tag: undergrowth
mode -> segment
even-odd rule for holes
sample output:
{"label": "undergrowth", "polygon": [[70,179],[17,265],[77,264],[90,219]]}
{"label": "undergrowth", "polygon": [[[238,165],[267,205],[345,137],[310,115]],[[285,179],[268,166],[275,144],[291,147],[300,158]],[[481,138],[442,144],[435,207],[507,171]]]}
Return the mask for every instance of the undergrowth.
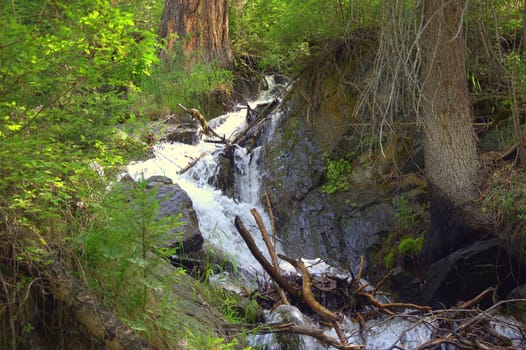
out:
{"label": "undergrowth", "polygon": [[138,182],[137,184],[119,183],[103,196],[93,209],[95,218],[86,230],[75,239],[80,259],[89,285],[106,305],[113,310],[133,329],[147,334],[149,338],[157,339],[162,343],[174,342],[180,334],[165,331],[177,325],[177,320],[163,310],[169,309],[172,301],[161,296],[166,294],[178,273],[163,275],[156,272],[166,263],[165,257],[171,252],[165,251],[166,256],[156,255],[162,237],[171,229],[180,226],[179,217],[174,217],[158,219],[158,202],[155,198],[156,193],[155,189],[146,189],[146,182]]}
{"label": "undergrowth", "polygon": [[525,244],[526,246],[526,170],[509,166],[504,166],[494,172],[490,180],[487,192],[484,197],[483,204],[483,210],[492,213],[494,217],[494,221],[501,235],[506,241],[510,249],[521,254],[526,253]]}
{"label": "undergrowth", "polygon": [[197,63],[189,67],[178,55],[174,54],[166,57],[154,67],[151,75],[144,78],[140,83],[141,90],[134,107],[134,113],[156,119],[163,117],[168,114],[181,112],[178,104],[192,108],[197,108],[208,117],[219,115],[222,110],[217,109],[223,105],[228,105],[232,90],[233,76],[231,72],[221,68],[214,63],[210,64]]}

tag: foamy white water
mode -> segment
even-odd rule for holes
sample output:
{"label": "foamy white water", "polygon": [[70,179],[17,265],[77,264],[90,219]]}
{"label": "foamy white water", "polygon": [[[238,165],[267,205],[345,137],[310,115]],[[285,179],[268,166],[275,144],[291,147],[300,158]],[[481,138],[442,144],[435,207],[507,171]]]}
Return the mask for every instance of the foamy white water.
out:
{"label": "foamy white water", "polygon": [[[250,274],[257,272],[261,273],[262,269],[249,251],[234,225],[234,217],[239,216],[252,235],[261,251],[268,256],[265,246],[250,210],[254,207],[261,214],[268,232],[272,231],[266,209],[260,204],[260,175],[256,164],[260,152],[257,147],[250,153],[245,149],[239,146],[235,147],[236,185],[239,199],[235,200],[226,196],[218,189],[208,184],[208,180],[213,176],[218,166],[218,155],[225,145],[205,142],[206,136],[196,145],[191,145],[180,143],[162,143],[154,146],[154,158],[144,161],[131,163],[127,168],[128,173],[136,180],[146,179],[154,175],[162,175],[171,178],[173,182],[179,184],[191,199],[199,221],[200,230],[207,243],[227,256],[242,270]],[[209,126],[218,134],[230,139],[247,128],[246,115],[247,111],[243,109],[236,112],[229,113],[218,117],[209,122]],[[261,97],[248,104],[254,109],[257,104],[269,102],[274,97],[265,92]],[[191,169],[181,175],[177,173],[193,160],[202,157]],[[269,84],[271,88],[275,85],[270,80]]]}

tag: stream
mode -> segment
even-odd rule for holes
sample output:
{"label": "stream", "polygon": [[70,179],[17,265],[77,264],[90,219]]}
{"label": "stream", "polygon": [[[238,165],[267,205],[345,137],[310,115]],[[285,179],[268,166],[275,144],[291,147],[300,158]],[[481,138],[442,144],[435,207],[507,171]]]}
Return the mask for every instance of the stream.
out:
{"label": "stream", "polygon": [[[239,216],[251,233],[258,247],[269,258],[259,231],[250,210],[254,207],[261,215],[269,233],[272,225],[260,192],[261,173],[258,164],[261,146],[249,151],[241,146],[235,145],[235,198],[229,197],[208,182],[215,175],[218,165],[218,157],[225,144],[206,142],[207,136],[201,136],[201,141],[194,145],[179,143],[159,143],[154,148],[154,157],[145,161],[132,163],[128,167],[128,172],[136,181],[156,175],[162,175],[168,177],[185,191],[191,199],[199,221],[199,227],[205,241],[205,248],[222,252],[236,267],[245,284],[255,286],[257,277],[264,274],[263,269],[247,248],[245,243],[234,226],[234,217]],[[438,321],[430,315],[427,319],[413,317],[409,312],[394,317],[380,317],[376,320],[369,321],[365,329],[345,317],[342,326],[350,344],[364,344],[366,349],[413,349],[433,338],[433,334],[436,330]],[[250,337],[251,345],[258,349],[325,349],[329,348],[311,337],[291,335],[285,341],[282,336],[269,335]],[[230,139],[247,128],[246,109],[239,109],[209,121],[209,126],[218,134]],[[317,326],[296,308],[288,305],[282,305],[272,312],[267,312],[267,323],[289,320],[301,326]],[[276,84],[272,77],[267,77],[268,88],[255,100],[248,103],[254,110],[257,105],[268,103],[275,98],[274,93],[285,88]],[[512,326],[505,328],[495,326],[497,332],[512,340],[517,349],[525,345],[517,326]],[[332,267],[317,261],[306,261],[314,265],[309,271],[314,275],[324,273]],[[281,111],[270,113],[271,122],[265,136],[271,139],[276,121],[283,116]],[[200,158],[190,169],[182,174],[177,173],[193,160]],[[284,261],[281,268],[288,273],[295,273],[294,268]],[[326,334],[338,339],[335,331],[327,327]],[[456,349],[453,345],[441,344],[437,349]],[[278,254],[282,250],[277,246]]]}
{"label": "stream", "polygon": [[[128,172],[135,180],[146,179],[155,175],[162,175],[170,178],[184,190],[191,199],[198,218],[200,230],[207,246],[221,252],[249,278],[264,271],[250,253],[234,225],[234,217],[239,216],[245,223],[252,223],[254,219],[250,211],[254,207],[261,215],[266,227],[270,228],[270,220],[260,200],[260,175],[257,165],[260,148],[253,149],[251,153],[246,149],[236,145],[234,157],[235,161],[235,183],[237,198],[233,199],[227,196],[219,189],[209,184],[209,179],[213,177],[218,167],[218,156],[225,145],[207,142],[207,136],[201,136],[201,141],[195,145],[179,143],[159,143],[154,148],[154,158],[141,162],[133,163],[128,166]],[[228,139],[232,139],[247,127],[246,110],[241,108],[237,111],[210,120],[208,124],[218,135],[223,135]],[[251,108],[272,101],[275,96],[269,93],[275,90],[275,84],[269,76],[269,87],[257,100],[248,102]],[[255,225],[248,225],[258,246],[263,248],[264,244]],[[199,158],[198,162],[182,175],[177,173],[184,168],[193,160]],[[278,114],[271,118],[280,118]]]}

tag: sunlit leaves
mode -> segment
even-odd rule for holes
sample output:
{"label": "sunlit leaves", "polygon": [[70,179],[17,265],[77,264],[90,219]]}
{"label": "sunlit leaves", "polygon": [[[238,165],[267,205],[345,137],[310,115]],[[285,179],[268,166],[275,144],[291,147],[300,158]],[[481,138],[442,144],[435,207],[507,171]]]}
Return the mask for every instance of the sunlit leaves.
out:
{"label": "sunlit leaves", "polygon": [[1,193],[4,204],[22,212],[36,220],[52,220],[78,200],[85,201],[84,196],[90,191],[85,187],[98,176],[88,166],[93,158],[104,164],[121,164],[124,160],[121,150],[124,142],[113,144],[114,124],[125,118],[133,100],[134,83],[156,62],[157,45],[154,33],[139,29],[135,24],[133,15],[106,1],[86,1],[72,2],[14,2],[0,13],[0,131]]}
{"label": "sunlit leaves", "polygon": [[343,37],[357,27],[368,27],[378,24],[378,16],[380,1],[376,0],[332,0],[328,1],[306,0],[256,0],[247,2],[244,8],[241,17],[235,21],[234,26],[236,40],[234,44],[238,50],[249,52],[261,57],[261,65],[275,68],[283,68],[295,63],[300,59],[309,55],[324,42]]}

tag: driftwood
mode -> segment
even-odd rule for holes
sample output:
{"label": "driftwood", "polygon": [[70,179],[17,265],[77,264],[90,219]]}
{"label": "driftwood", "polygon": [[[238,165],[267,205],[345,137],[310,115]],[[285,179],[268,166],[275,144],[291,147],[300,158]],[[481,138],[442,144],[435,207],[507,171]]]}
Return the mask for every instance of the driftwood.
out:
{"label": "driftwood", "polygon": [[[271,255],[274,263],[274,267],[268,262],[257,248],[248,230],[247,230],[239,217],[235,217],[235,225],[238,231],[245,241],[253,255],[261,264],[274,281],[294,298],[296,302],[303,301],[310,309],[323,318],[331,322],[340,340],[338,344],[338,348],[349,349],[355,349],[362,346],[349,345],[339,323],[340,317],[335,313],[326,308],[317,301],[312,292],[312,284],[310,275],[307,269],[301,260],[295,260],[279,254],[280,258],[290,263],[301,272],[303,281],[301,293],[296,291],[279,272],[279,265],[277,261],[276,255],[260,216],[256,209],[252,209],[251,211],[260,229],[267,247],[272,250]],[[336,343],[332,339],[331,343]],[[322,334],[324,332],[318,331]]]}
{"label": "driftwood", "polygon": [[[273,268],[277,271],[279,271],[279,264],[276,253],[274,247],[275,243],[271,242],[261,217],[257,210],[253,208],[251,209],[251,213],[256,221],[260,230],[263,239],[267,247],[267,249],[271,257]],[[284,290],[276,282],[275,285],[281,300],[285,304],[290,304],[283,291]]]}
{"label": "driftwood", "polygon": [[[322,329],[308,328],[287,323],[257,326],[258,333],[272,333],[287,332],[311,336],[324,343],[339,349],[356,349],[365,348],[364,345],[348,344],[348,340],[339,323],[341,315],[345,314],[360,325],[359,332],[363,335],[369,328],[374,327],[374,322],[368,323],[369,316],[387,315],[390,319],[399,318],[410,320],[412,325],[408,327],[407,331],[421,323],[433,331],[431,339],[415,348],[419,350],[438,348],[443,344],[449,344],[461,349],[489,349],[500,350],[516,348],[510,339],[498,333],[495,329],[496,325],[512,329],[522,338],[521,349],[526,345],[526,331],[521,325],[513,321],[508,321],[498,316],[498,308],[507,303],[526,303],[526,299],[502,301],[485,310],[481,310],[477,307],[491,296],[495,298],[496,288],[489,287],[470,300],[458,304],[455,308],[432,311],[431,307],[408,303],[382,303],[375,296],[385,279],[381,279],[375,287],[370,287],[362,279],[364,261],[362,256],[357,274],[353,274],[350,282],[334,276],[324,276],[321,281],[319,277],[313,279],[303,261],[282,255],[277,256],[290,263],[300,272],[301,276],[281,276],[280,270],[267,261],[258,250],[248,231],[239,218],[235,218],[236,227],[252,253],[273,279],[292,299],[291,301],[303,311],[310,311],[319,316],[320,323],[333,326],[338,336],[339,341],[324,334]],[[273,247],[258,212],[253,208],[252,213],[268,247]],[[319,300],[331,299],[331,295],[333,300],[353,300],[353,302],[335,307],[327,305]],[[400,309],[414,309],[411,313],[397,311]],[[272,294],[266,291],[266,302]],[[391,348],[395,349],[399,339]],[[274,302],[278,301],[273,293]]]}
{"label": "driftwood", "polygon": [[307,304],[315,313],[331,322],[339,338],[341,343],[345,346],[349,345],[339,323],[340,317],[335,313],[326,308],[317,301],[312,292],[312,283],[310,274],[301,259],[291,259],[283,255],[279,255],[279,257],[293,265],[302,275],[303,280],[302,287],[302,295],[303,299]]}
{"label": "driftwood", "polygon": [[[421,311],[431,311],[430,307],[406,303],[382,303],[375,298],[374,294],[379,289],[378,284],[372,293],[366,291],[367,284],[361,281],[364,261],[362,257],[358,273],[354,275],[351,282],[340,280],[331,281],[329,288],[323,288],[323,282],[313,283],[310,273],[301,259],[295,259],[282,255],[278,255],[281,259],[286,261],[295,267],[301,275],[300,289],[295,287],[298,283],[288,281],[280,272],[274,248],[260,216],[256,209],[250,210],[261,232],[263,239],[269,250],[273,263],[268,262],[257,247],[250,234],[239,217],[235,217],[235,226],[247,245],[252,254],[279,287],[286,291],[300,307],[307,308],[320,317],[320,321],[324,320],[329,322],[335,330],[340,341],[332,340],[331,346],[344,349],[358,349],[362,345],[349,345],[345,335],[340,325],[341,316],[318,301],[313,290],[313,285],[320,291],[343,291],[343,299],[360,299],[368,305],[376,307],[379,311],[389,315],[395,315],[391,308],[411,308]],[[365,324],[365,318],[358,312],[360,324]],[[286,327],[287,331],[291,332],[298,331],[294,327]],[[346,305],[348,311],[356,305]],[[339,282],[341,288],[337,287]]]}
{"label": "driftwood", "polygon": [[[434,349],[443,344],[447,344],[452,345],[460,349],[472,349],[493,350],[516,349],[517,347],[513,345],[510,339],[498,334],[493,327],[496,325],[513,329],[522,336],[522,349],[525,343],[526,337],[524,330],[521,326],[515,323],[506,321],[499,317],[497,312],[498,308],[506,304],[519,303],[525,303],[526,299],[517,299],[501,301],[486,310],[474,309],[462,309],[458,308],[441,310],[435,311],[432,316],[438,322],[438,326],[434,329],[435,337],[417,347],[416,350]],[[466,303],[473,304],[490,294],[489,288],[476,297]],[[427,320],[426,324],[431,325]]]}
{"label": "driftwood", "polygon": [[[250,139],[255,140],[255,135],[257,135],[262,128],[263,123],[267,118],[270,113],[275,108],[279,106],[279,102],[280,96],[277,96],[261,110],[257,112],[257,115],[250,121],[248,126],[240,133],[235,137],[232,143],[241,144],[247,144]],[[254,110],[251,111],[254,112]]]}
{"label": "driftwood", "polygon": [[331,311],[326,308],[317,301],[313,295],[312,290],[312,282],[310,274],[304,264],[302,260],[298,259],[292,259],[280,254],[279,257],[284,260],[288,262],[296,268],[301,274],[303,279],[302,288],[302,297],[305,302],[315,313],[324,318],[330,321],[337,321],[341,318],[338,315]]}

